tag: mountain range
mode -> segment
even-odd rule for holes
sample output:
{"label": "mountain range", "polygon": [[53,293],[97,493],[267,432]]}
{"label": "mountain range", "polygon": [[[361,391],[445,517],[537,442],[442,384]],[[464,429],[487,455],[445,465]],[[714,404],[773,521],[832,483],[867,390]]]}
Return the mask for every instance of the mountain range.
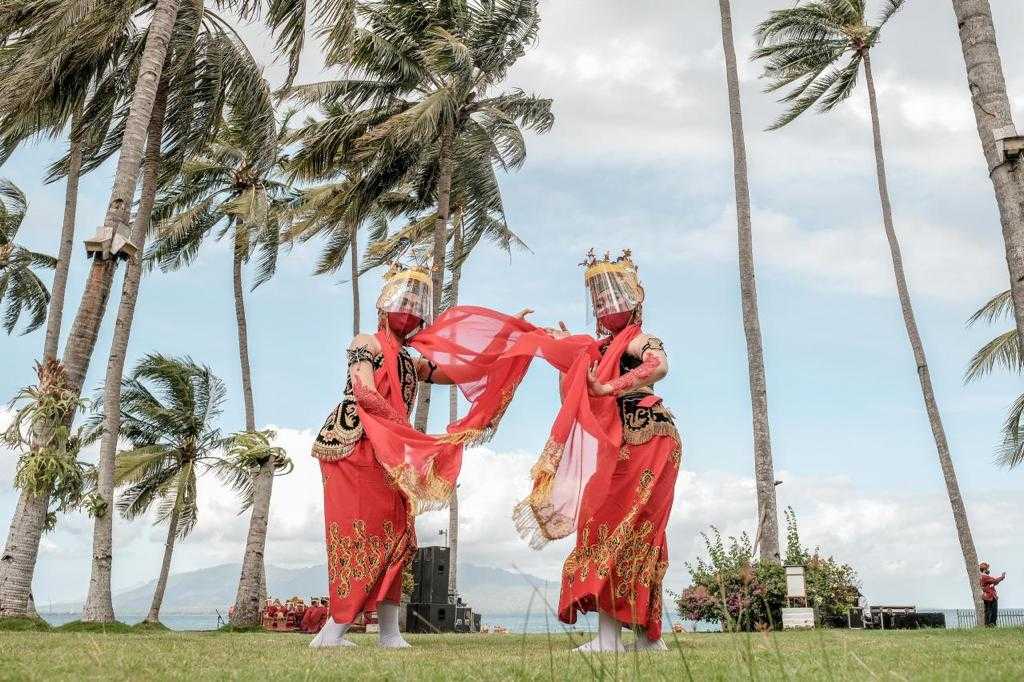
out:
{"label": "mountain range", "polygon": [[[480,613],[503,614],[518,614],[527,612],[532,598],[534,612],[541,607],[545,597],[552,605],[557,603],[559,585],[532,575],[516,573],[498,568],[463,564],[458,569],[459,591],[465,601]],[[226,614],[228,606],[234,602],[240,568],[239,564],[222,564],[207,568],[170,574],[161,612],[166,615],[209,614],[216,610]],[[327,590],[327,570],[325,564],[301,568],[287,568],[267,565],[268,591],[270,596],[283,599],[298,595],[308,600],[312,596],[325,595]],[[115,611],[119,614],[144,614],[148,611],[155,587],[155,579],[143,585],[114,593],[113,598]],[[42,613],[80,613],[84,598],[80,601],[37,605]]]}

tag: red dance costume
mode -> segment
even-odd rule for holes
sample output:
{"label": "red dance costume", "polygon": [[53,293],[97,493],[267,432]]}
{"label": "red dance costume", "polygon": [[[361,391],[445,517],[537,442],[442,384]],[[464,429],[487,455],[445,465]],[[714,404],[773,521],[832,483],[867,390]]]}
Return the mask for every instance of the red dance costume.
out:
{"label": "red dance costume", "polygon": [[417,385],[417,367],[406,349],[388,329],[375,334],[383,352],[375,356],[366,349],[349,350],[349,363],[369,362],[374,368],[375,389],[352,385],[351,373],[343,401],[330,414],[314,442],[313,455],[320,459],[324,490],[324,507],[331,617],[338,623],[351,623],[359,613],[376,611],[378,601],[400,602],[403,569],[416,548],[414,514],[445,506],[450,499],[461,464],[463,446],[484,441],[493,433],[528,364],[528,359],[503,355],[521,336],[536,329],[527,322],[482,308],[449,310],[430,327],[419,332],[410,343],[457,385],[471,405],[465,417],[450,425],[445,435],[433,436],[419,432],[408,423]]}

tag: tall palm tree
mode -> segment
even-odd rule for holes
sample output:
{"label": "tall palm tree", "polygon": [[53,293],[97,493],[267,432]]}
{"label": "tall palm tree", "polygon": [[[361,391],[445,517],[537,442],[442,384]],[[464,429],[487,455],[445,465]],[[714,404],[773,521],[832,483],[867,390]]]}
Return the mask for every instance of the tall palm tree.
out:
{"label": "tall palm tree", "polygon": [[999,152],[996,136],[1017,135],[1007,90],[989,0],[952,0],[960,35],[968,82],[978,131],[1000,214],[1006,259],[1010,275],[1013,309],[1018,336],[1024,336],[1024,193],[1016,164]]}
{"label": "tall palm tree", "polygon": [[[149,130],[141,191],[131,238],[140,248],[145,246],[158,188],[173,178],[185,154],[197,147],[202,147],[218,128],[226,100],[237,102],[238,106],[270,110],[269,91],[254,60],[241,40],[213,12],[182,8],[173,34],[170,63],[158,93]],[[114,486],[114,462],[119,434],[119,414],[120,388],[142,275],[142,265],[133,257],[127,264],[108,358],[103,394],[104,432],[100,450],[98,494],[112,503]],[[114,616],[111,595],[111,566],[113,557],[112,518],[110,514],[97,516],[94,527],[92,576],[82,619],[92,622],[113,622]],[[219,81],[221,91],[200,90],[198,97],[194,85],[197,80]],[[171,141],[166,153],[162,153],[162,141],[165,136]]]}
{"label": "tall palm tree", "polygon": [[905,0],[886,0],[882,16],[872,25],[865,19],[865,3],[861,0],[811,0],[787,9],[774,11],[757,29],[758,46],[753,57],[765,61],[764,76],[770,83],[769,92],[791,87],[783,99],[791,108],[773,124],[772,129],[784,127],[816,104],[821,112],[831,111],[852,93],[862,66],[867,87],[872,125],[877,177],[884,229],[889,245],[898,296],[921,387],[922,392],[964,559],[979,622],[984,623],[977,554],[935,395],[921,337],[917,326],[903,265],[901,250],[894,226],[884,159],[881,128],[870,54],[879,39],[881,30],[903,5]]}
{"label": "tall palm tree", "polygon": [[[979,349],[972,358],[965,375],[965,382],[974,382],[999,368],[1020,374],[1024,372],[1024,359],[1018,330],[1014,327],[998,335]],[[998,463],[1011,469],[1024,463],[1024,393],[1011,404],[1003,426],[1002,439],[996,453]],[[1012,291],[1007,290],[995,296],[970,317],[968,326],[983,321],[991,324],[1004,319],[1011,320],[1014,313]]]}
{"label": "tall palm tree", "polygon": [[[10,404],[13,411],[11,422],[1,436],[3,444],[20,454],[13,483],[21,491],[16,513],[23,512],[23,523],[11,523],[2,562],[9,569],[0,582],[0,617],[35,616],[31,594],[31,581],[41,533],[54,527],[56,513],[76,509],[83,509],[93,514],[99,511],[92,489],[94,474],[91,466],[78,460],[81,449],[95,441],[99,435],[99,430],[88,426],[73,431],[65,424],[63,416],[67,411],[88,404],[70,387],[66,374],[58,361],[52,360],[36,365],[37,383],[18,392]],[[42,504],[42,514],[24,514],[26,507],[34,509]]]}
{"label": "tall palm tree", "polygon": [[[152,354],[143,358],[124,381],[120,400],[121,434],[133,448],[117,456],[116,483],[124,489],[117,502],[118,509],[126,519],[138,518],[157,505],[157,523],[167,522],[168,530],[159,576],[146,622],[158,622],[176,540],[185,538],[194,528],[198,519],[197,477],[204,470],[212,470],[241,492],[244,506],[251,504],[251,447],[248,441],[235,438],[225,439],[216,425],[226,394],[224,384],[209,369],[190,360]],[[264,454],[284,466],[288,463],[280,448],[271,448],[272,452]],[[267,434],[254,434],[262,438],[261,444],[267,447]]]}
{"label": "tall palm tree", "polygon": [[729,0],[719,0],[733,145],[735,198],[737,215],[738,255],[743,323],[746,341],[754,452],[754,468],[758,507],[758,535],[756,539],[762,560],[778,563],[780,559],[780,550],[774,466],[772,455],[767,400],[767,391],[755,276],[748,172],[740,93],[730,4]]}
{"label": "tall palm tree", "polygon": [[[453,178],[460,147],[473,145],[480,156],[490,159],[497,152],[525,158],[522,128],[544,132],[554,123],[549,101],[519,92],[489,94],[535,40],[540,23],[536,1],[492,2],[483,0],[454,3],[415,3],[387,0],[355,7],[360,20],[352,30],[350,44],[326,60],[349,71],[346,79],[308,85],[294,90],[299,99],[330,104],[340,103],[355,112],[333,125],[329,141],[306,156],[315,165],[329,170],[339,158],[362,167],[362,175],[352,190],[352,200],[366,206],[416,172],[418,194],[436,207],[432,254],[435,311],[441,310]],[[430,394],[428,386],[422,387],[414,424],[422,430],[426,428]]]}
{"label": "tall palm tree", "polygon": [[15,239],[27,212],[27,200],[23,192],[10,180],[0,179],[0,308],[6,306],[0,324],[8,334],[12,334],[24,312],[30,318],[22,333],[29,333],[40,327],[46,319],[50,295],[45,284],[36,273],[36,269],[53,269],[57,263],[53,257],[16,245]]}
{"label": "tall palm tree", "polygon": [[[26,22],[39,30],[17,33],[13,59],[0,58],[0,85],[7,96],[0,103],[0,120],[27,121],[38,111],[44,122],[56,118],[54,112],[65,112],[80,103],[86,91],[122,46],[135,62],[121,72],[130,78],[107,79],[107,98],[93,97],[85,111],[95,110],[97,121],[107,121],[119,111],[124,114],[113,136],[93,136],[105,143],[93,155],[94,162],[138,141],[132,134],[141,107],[148,106],[147,81],[163,72],[149,68],[158,55],[162,65],[176,40],[172,26],[180,26],[179,15],[193,18],[184,24],[199,27],[208,11],[203,3],[186,3],[182,12],[178,12],[177,2],[138,0],[122,3],[95,3],[85,7],[74,0],[34,0],[0,8],[0,31],[11,23],[5,19],[8,9],[15,15],[31,11],[46,20]],[[75,323],[66,342],[64,358],[72,388],[80,392],[104,312],[116,264],[107,252],[97,254],[91,267]],[[197,93],[215,100],[226,75],[213,69],[208,79],[194,69],[195,83],[181,99],[187,106],[181,107],[172,98],[171,117],[188,129]],[[288,25],[290,13],[303,8],[302,0],[276,3],[275,11],[266,15],[270,27],[279,34],[278,46],[293,52],[301,48],[294,35],[286,36],[282,28]],[[25,533],[38,537],[47,504],[41,497],[33,501],[21,500],[11,523],[12,529],[24,521],[32,530]],[[126,175],[131,175],[131,155],[141,152],[140,148],[121,154],[114,196],[123,188]],[[261,3],[231,0],[216,5],[237,9],[243,20],[260,9]],[[188,149],[194,135],[184,134],[172,142],[168,155]],[[0,580],[5,580],[9,566],[16,565],[28,570],[34,567],[34,552],[33,560],[0,563]],[[121,44],[139,34],[138,25],[147,26],[137,50]],[[115,208],[127,216],[129,201],[112,201],[107,222]],[[119,87],[129,104],[117,108]],[[107,231],[113,245],[124,240]],[[9,48],[12,33],[3,33]],[[118,255],[125,256],[134,249],[127,248]],[[134,174],[128,184],[134,193]],[[103,92],[103,85],[96,85],[97,94]],[[69,422],[74,418],[74,410],[66,417]],[[29,551],[24,543],[19,551]],[[110,469],[101,465],[101,473]]]}
{"label": "tall palm tree", "polygon": [[[260,253],[254,288],[268,280],[275,271],[282,223],[296,194],[284,180],[283,165],[286,160],[284,145],[288,135],[288,118],[278,127],[270,106],[252,106],[239,101],[237,106],[231,107],[217,136],[202,153],[185,161],[178,180],[165,192],[156,211],[161,236],[147,256],[166,270],[176,269],[192,263],[204,240],[214,233],[218,240],[229,235],[233,243],[232,274],[246,432],[256,431],[242,267]],[[235,612],[235,623],[258,621],[260,589],[264,567],[263,560],[274,471],[270,462],[257,474],[256,491]]]}

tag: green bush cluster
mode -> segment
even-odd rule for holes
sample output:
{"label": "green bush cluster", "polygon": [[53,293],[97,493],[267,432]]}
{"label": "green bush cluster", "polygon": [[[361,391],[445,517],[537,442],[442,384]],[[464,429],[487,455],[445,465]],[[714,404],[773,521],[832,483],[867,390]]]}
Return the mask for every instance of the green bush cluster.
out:
{"label": "green bush cluster", "polygon": [[[718,623],[728,630],[749,630],[779,627],[786,596],[785,571],[783,565],[761,560],[754,556],[754,548],[747,533],[724,540],[717,528],[712,527],[710,535],[702,533],[708,557],[687,565],[692,582],[675,600],[681,617],[689,620]],[[847,612],[856,602],[859,591],[859,580],[853,567],[821,554],[820,547],[811,551],[801,545],[795,515],[791,508],[786,510],[787,538],[785,565],[803,565],[805,569],[808,604],[816,609],[819,622],[826,622]]]}

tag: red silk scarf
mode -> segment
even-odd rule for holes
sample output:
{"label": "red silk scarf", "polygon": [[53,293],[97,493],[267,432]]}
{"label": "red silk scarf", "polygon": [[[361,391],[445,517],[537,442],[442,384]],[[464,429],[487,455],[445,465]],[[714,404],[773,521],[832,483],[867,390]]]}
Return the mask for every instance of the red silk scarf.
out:
{"label": "red silk scarf", "polygon": [[[587,379],[588,368],[596,361],[598,380],[606,384],[620,375],[620,360],[632,339],[642,332],[639,325],[629,325],[609,340],[598,340],[583,334],[556,340],[529,322],[482,307],[456,306],[441,314],[431,326],[418,333],[409,343],[447,375],[471,404],[466,416],[448,426],[446,435],[427,435],[407,424],[376,417],[359,407],[359,418],[381,464],[419,512],[443,507],[449,500],[459,474],[464,446],[484,442],[492,435],[534,357],[541,357],[562,373],[562,403],[540,457],[531,471],[532,491],[516,508],[514,514],[518,531],[536,548],[575,532],[578,519],[592,513],[604,500],[622,442],[622,427],[615,396],[590,396]],[[385,360],[374,376],[378,390],[400,414],[407,414],[402,400],[397,358],[401,343],[389,333],[377,333]]]}

